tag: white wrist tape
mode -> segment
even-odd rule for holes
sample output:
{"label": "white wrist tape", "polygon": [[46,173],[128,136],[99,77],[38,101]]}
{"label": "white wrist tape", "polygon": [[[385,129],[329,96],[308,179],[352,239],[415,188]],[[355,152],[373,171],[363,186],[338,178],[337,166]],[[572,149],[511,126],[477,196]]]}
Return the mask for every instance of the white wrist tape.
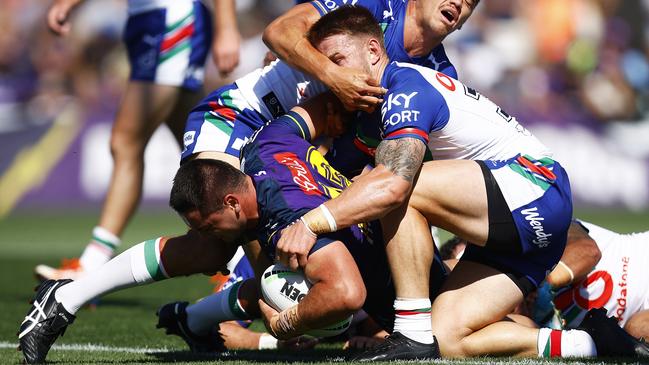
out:
{"label": "white wrist tape", "polygon": [[278,339],[275,338],[271,335],[266,333],[262,333],[259,339],[259,343],[258,348],[259,350],[272,349],[277,349],[278,345]]}
{"label": "white wrist tape", "polygon": [[304,218],[305,217],[300,217],[299,219],[303,224],[306,228],[309,233],[314,237],[317,237],[317,234],[313,232]]}
{"label": "white wrist tape", "polygon": [[575,277],[574,274],[574,273],[571,268],[567,266],[564,262],[560,261],[559,260],[558,265],[561,265],[568,273],[570,277],[570,283],[572,283],[573,282]]}
{"label": "white wrist tape", "polygon": [[322,204],[318,207],[320,208],[328,223],[331,232],[335,232],[339,229],[337,229],[337,224],[332,214],[327,207],[323,204]]}

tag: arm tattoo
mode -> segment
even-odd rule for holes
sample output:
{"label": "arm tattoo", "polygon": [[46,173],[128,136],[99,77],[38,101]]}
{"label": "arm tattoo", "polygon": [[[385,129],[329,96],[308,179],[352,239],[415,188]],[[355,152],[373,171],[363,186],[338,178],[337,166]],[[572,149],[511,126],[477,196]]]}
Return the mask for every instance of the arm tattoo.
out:
{"label": "arm tattoo", "polygon": [[375,158],[377,164],[383,164],[392,172],[408,181],[412,182],[415,176],[421,167],[426,149],[426,145],[418,139],[406,137],[392,140],[383,140],[377,148]]}

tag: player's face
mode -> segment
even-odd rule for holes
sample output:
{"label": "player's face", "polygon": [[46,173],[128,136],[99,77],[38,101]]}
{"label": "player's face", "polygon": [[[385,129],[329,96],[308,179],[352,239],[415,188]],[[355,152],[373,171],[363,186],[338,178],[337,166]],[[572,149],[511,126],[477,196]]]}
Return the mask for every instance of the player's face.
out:
{"label": "player's face", "polygon": [[364,37],[355,37],[345,34],[337,34],[326,38],[321,41],[317,48],[322,53],[326,56],[333,62],[339,66],[358,69],[369,73],[371,63],[368,45],[368,39]]}
{"label": "player's face", "polygon": [[182,216],[188,226],[206,236],[214,236],[226,242],[235,242],[239,240],[244,233],[244,228],[242,222],[238,219],[237,215],[233,210],[226,207],[216,212],[211,213],[207,215],[203,215],[197,210],[190,211]]}
{"label": "player's face", "polygon": [[418,17],[425,22],[438,37],[445,37],[452,32],[460,28],[471,15],[478,0],[419,0],[418,5]]}

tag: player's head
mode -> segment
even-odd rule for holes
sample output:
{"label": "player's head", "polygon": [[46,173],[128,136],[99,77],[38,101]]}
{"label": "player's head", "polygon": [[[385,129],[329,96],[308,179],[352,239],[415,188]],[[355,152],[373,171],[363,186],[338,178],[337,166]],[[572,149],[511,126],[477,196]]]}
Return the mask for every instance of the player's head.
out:
{"label": "player's head", "polygon": [[170,196],[170,205],[183,219],[190,227],[203,233],[217,236],[227,241],[237,239],[243,232],[246,222],[241,220],[242,205],[251,193],[246,175],[231,165],[222,161],[210,159],[194,159],[182,164],[175,175]]}
{"label": "player's head", "polygon": [[348,67],[369,71],[369,67],[377,62],[377,57],[386,58],[382,30],[370,11],[360,6],[343,6],[320,18],[310,29],[307,36],[311,44],[339,66]]}
{"label": "player's head", "polygon": [[480,0],[413,0],[413,6],[416,8],[415,15],[417,23],[424,27],[425,34],[432,36],[440,42],[448,35],[454,31],[461,28],[471,15],[478,4]]}

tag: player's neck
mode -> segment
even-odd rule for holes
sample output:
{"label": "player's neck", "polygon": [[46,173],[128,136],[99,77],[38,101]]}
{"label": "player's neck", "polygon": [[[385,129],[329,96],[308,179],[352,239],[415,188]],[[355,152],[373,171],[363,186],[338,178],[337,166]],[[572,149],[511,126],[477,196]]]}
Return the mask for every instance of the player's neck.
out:
{"label": "player's neck", "polygon": [[245,215],[247,220],[246,225],[246,230],[256,229],[259,221],[259,213],[257,201],[256,196],[256,190],[252,180],[253,179],[246,175],[246,180],[247,188],[250,193],[244,195],[245,199],[242,203],[242,210]]}
{"label": "player's neck", "polygon": [[370,72],[370,76],[375,80],[380,83],[382,79],[385,69],[390,62],[390,60],[387,55],[388,54],[384,54],[384,57],[381,57],[381,58],[376,64],[371,67]]}
{"label": "player's neck", "polygon": [[444,37],[440,37],[434,34],[429,28],[425,20],[420,20],[417,16],[416,2],[410,0],[407,5],[404,27],[404,48],[409,57],[419,57],[427,55],[437,46],[442,42]]}

